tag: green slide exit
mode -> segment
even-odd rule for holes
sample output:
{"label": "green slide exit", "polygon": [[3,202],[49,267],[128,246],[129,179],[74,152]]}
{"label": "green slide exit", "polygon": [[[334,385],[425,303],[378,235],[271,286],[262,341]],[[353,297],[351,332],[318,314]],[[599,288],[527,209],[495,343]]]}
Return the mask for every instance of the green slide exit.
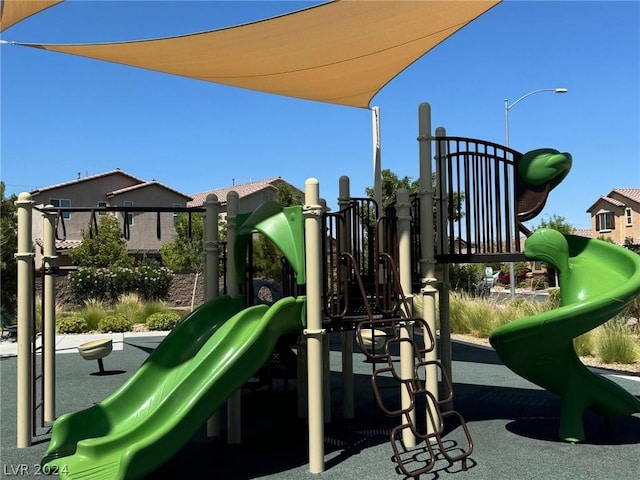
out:
{"label": "green slide exit", "polygon": [[177,452],[212,414],[264,364],[282,334],[300,331],[303,327],[304,297],[286,297],[270,307],[259,305],[243,309],[242,298],[219,297],[197,309],[175,328],[125,384],[105,400],[83,411],[61,416],[54,424],[49,448],[42,463],[60,472],[61,479],[126,479],[139,478],[153,471]]}
{"label": "green slide exit", "polygon": [[603,241],[562,234],[552,229],[538,229],[526,240],[524,253],[527,258],[539,260],[556,268],[559,273],[561,304],[559,308],[511,322],[496,329],[490,336],[490,342],[506,366],[521,376],[544,388],[561,396],[560,438],[570,442],[583,441],[585,437],[582,415],[587,408],[607,417],[632,414],[640,411],[640,400],[617,384],[591,371],[581,362],[574,349],[573,339],[602,324],[616,315],[640,293],[640,255],[622,247]]}

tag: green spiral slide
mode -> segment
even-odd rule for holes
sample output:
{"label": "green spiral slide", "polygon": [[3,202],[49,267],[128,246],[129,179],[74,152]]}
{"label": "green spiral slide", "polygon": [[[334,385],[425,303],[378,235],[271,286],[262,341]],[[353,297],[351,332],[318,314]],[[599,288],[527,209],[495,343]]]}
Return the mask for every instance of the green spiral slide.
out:
{"label": "green spiral slide", "polygon": [[556,268],[559,273],[561,304],[559,308],[511,322],[495,330],[490,337],[490,342],[502,360],[512,371],[561,397],[560,438],[570,442],[584,441],[585,437],[582,415],[588,408],[606,417],[630,415],[640,411],[640,400],[617,384],[591,371],[581,362],[574,349],[573,339],[602,324],[617,314],[640,293],[640,256],[629,250],[604,241],[563,234],[551,229],[538,229],[526,240],[524,253],[527,258],[542,261]]}
{"label": "green spiral slide", "polygon": [[196,310],[175,328],[128,381],[110,397],[86,410],[61,416],[54,424],[50,444],[43,462],[52,471],[59,471],[61,479],[112,479],[139,478],[157,468],[177,452],[221,405],[255,373],[269,357],[280,335],[300,331],[303,327],[304,297],[286,297],[270,307],[262,305],[242,309],[243,299],[221,297]]}

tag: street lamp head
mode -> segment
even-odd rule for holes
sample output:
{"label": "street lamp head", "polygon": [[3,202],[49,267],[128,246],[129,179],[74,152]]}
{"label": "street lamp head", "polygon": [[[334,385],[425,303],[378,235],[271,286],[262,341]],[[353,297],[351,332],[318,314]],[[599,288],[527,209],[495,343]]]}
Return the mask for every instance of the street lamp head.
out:
{"label": "street lamp head", "polygon": [[555,88],[554,91],[556,93],[560,93],[560,94],[569,92],[567,88]]}

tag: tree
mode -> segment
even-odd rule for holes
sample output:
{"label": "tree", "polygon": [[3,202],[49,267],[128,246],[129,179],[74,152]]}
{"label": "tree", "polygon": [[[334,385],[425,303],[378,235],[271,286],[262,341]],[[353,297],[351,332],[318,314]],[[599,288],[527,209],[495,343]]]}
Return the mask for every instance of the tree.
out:
{"label": "tree", "polygon": [[[548,228],[556,230],[564,234],[570,234],[574,231],[574,227],[566,221],[565,217],[553,213],[548,220],[542,218],[539,226],[533,228],[534,231],[540,228]],[[547,278],[549,286],[556,286],[555,271],[551,266],[547,265]]]}
{"label": "tree", "polygon": [[[282,265],[281,261],[283,254],[271,241],[262,235],[258,235],[254,242],[253,259],[254,275],[257,277],[270,278],[278,281],[282,281]],[[283,206],[289,206],[303,203],[303,199],[299,193],[292,190],[288,184],[283,182],[278,185],[277,190],[276,201]]]}
{"label": "tree", "polygon": [[533,228],[534,231],[539,228],[548,228],[556,230],[564,234],[571,234],[575,228],[571,224],[567,223],[566,219],[562,216],[555,214],[551,215],[548,220],[542,218],[539,226]]}
{"label": "tree", "polygon": [[[401,178],[389,169],[383,169],[381,173],[382,207],[383,209],[394,203],[397,190],[401,188],[406,188],[409,192],[409,194],[413,194],[419,192],[419,179],[413,181],[411,177],[405,176]],[[374,189],[367,187],[365,190],[366,195],[371,198],[374,198]]]}
{"label": "tree", "polygon": [[284,206],[288,206],[300,204],[303,204],[303,199],[301,194],[297,191],[292,190],[288,184],[284,182],[282,182],[277,185],[276,201]]}
{"label": "tree", "polygon": [[636,253],[640,254],[640,244],[634,243],[634,241],[633,237],[625,237],[624,243],[624,247]]}
{"label": "tree", "polygon": [[90,228],[86,230],[81,230],[82,242],[78,247],[72,248],[69,252],[69,256],[73,263],[82,267],[94,267],[98,268],[117,267],[127,267],[132,265],[132,259],[128,256],[126,242],[122,236],[119,223],[116,217],[112,215],[105,215],[100,218],[97,231],[91,232]]}
{"label": "tree", "polygon": [[191,215],[191,231],[189,231],[189,214],[182,213],[178,215],[175,225],[176,234],[174,238],[173,242],[162,245],[160,251],[164,265],[175,272],[198,272],[203,270],[203,244],[204,226],[203,217],[200,215]]}
{"label": "tree", "polygon": [[[405,176],[401,178],[389,169],[383,169],[381,173],[382,205],[382,210],[395,202],[397,190],[401,188],[407,189],[410,195],[418,193],[420,188],[420,180]],[[464,216],[464,212],[459,212],[461,203],[465,197],[463,192],[454,192],[453,197],[453,214],[455,219],[459,220]],[[374,189],[367,187],[364,193],[370,198],[374,198]],[[436,174],[432,173],[432,186],[435,187],[436,183]],[[436,212],[435,209],[435,201],[434,204],[434,216]]]}
{"label": "tree", "polygon": [[16,305],[17,285],[17,266],[14,255],[17,251],[17,219],[15,202],[18,197],[13,193],[9,198],[5,198],[5,186],[4,182],[0,182],[0,220],[1,224],[0,231],[0,268],[1,266],[0,304],[3,308],[11,311],[15,310]]}

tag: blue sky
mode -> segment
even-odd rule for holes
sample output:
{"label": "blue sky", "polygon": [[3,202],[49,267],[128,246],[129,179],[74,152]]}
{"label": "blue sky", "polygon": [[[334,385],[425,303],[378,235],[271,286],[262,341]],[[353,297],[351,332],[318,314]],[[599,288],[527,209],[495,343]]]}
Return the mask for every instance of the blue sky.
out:
{"label": "blue sky", "polygon": [[[0,45],[1,65],[1,175],[9,194],[33,189],[117,168],[146,180],[153,179],[188,194],[278,175],[301,189],[309,176],[319,178],[321,195],[335,207],[339,176],[350,176],[352,196],[362,196],[372,181],[371,111],[258,93],[119,65],[12,45]],[[570,92],[563,95],[544,92],[525,99],[510,111],[510,147],[520,151],[549,146],[573,154],[573,172],[552,194],[541,216],[559,214],[576,228],[589,228],[588,206],[615,187],[640,188],[640,2],[636,1],[503,1],[402,72],[375,97],[371,105],[381,107],[382,167],[413,178],[418,176],[417,109],[422,101],[431,103],[433,127],[444,126],[448,134],[504,143],[504,98],[513,101],[532,90],[565,86]],[[67,1],[22,22],[2,33],[6,41],[45,43],[78,43],[142,39],[196,32],[234,25],[310,6],[315,2],[119,1]]]}

